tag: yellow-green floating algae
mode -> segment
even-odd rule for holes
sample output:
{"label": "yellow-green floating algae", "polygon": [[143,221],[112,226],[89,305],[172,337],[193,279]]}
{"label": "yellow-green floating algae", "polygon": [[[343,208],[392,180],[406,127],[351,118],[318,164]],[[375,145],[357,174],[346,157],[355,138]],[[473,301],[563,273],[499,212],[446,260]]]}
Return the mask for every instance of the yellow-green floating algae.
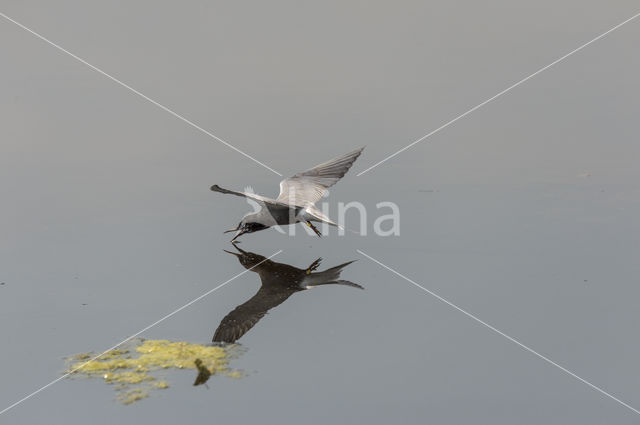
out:
{"label": "yellow-green floating algae", "polygon": [[157,377],[157,371],[172,369],[185,369],[198,371],[195,385],[204,384],[212,375],[222,375],[234,378],[243,377],[242,372],[229,368],[229,361],[238,353],[234,346],[209,346],[184,342],[174,342],[166,340],[152,340],[136,339],[128,347],[112,350],[93,360],[96,355],[92,353],[77,354],[69,358],[70,364],[67,371],[74,377],[99,378],[114,386],[118,393],[117,400],[127,405],[148,397],[151,390],[168,388],[170,383]]}

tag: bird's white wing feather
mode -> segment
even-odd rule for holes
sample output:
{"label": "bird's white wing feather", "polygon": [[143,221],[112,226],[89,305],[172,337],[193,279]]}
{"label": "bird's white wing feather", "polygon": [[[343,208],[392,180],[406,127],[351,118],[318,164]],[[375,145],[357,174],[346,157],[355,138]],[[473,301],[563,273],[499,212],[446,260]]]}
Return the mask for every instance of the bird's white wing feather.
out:
{"label": "bird's white wing feather", "polygon": [[332,186],[344,176],[364,149],[364,147],[318,165],[308,170],[285,179],[280,182],[280,193],[276,201],[291,205],[306,207],[306,206],[313,205],[321,198],[328,188]]}

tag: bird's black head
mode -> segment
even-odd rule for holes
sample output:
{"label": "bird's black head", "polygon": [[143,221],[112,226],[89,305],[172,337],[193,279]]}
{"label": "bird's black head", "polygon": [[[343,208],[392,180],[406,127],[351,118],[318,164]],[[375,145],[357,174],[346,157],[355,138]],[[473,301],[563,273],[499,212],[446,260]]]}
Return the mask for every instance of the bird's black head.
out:
{"label": "bird's black head", "polygon": [[237,232],[231,242],[235,241],[238,237],[246,233],[251,233],[262,230],[267,229],[269,226],[256,222],[250,222],[252,221],[244,222],[244,220],[238,224],[237,228],[226,231],[225,233],[235,231]]}
{"label": "bird's black head", "polygon": [[246,222],[241,228],[244,234],[245,233],[251,233],[262,230],[269,228],[267,226],[257,222]]}

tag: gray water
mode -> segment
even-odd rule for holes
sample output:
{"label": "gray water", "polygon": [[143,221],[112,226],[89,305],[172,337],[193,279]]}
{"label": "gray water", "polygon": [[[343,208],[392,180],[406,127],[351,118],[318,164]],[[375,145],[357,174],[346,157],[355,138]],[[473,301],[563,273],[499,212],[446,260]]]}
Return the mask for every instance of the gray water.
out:
{"label": "gray water", "polygon": [[[192,387],[193,373],[174,374],[170,388],[128,407],[115,402],[113,388],[99,381],[63,379],[0,416],[1,424],[247,423],[566,424],[639,423],[639,415],[356,252],[363,252],[635,408],[640,408],[640,343],[637,338],[640,213],[639,127],[640,21],[630,23],[419,144],[358,178],[359,172],[638,12],[637,1],[431,2],[300,4],[296,2],[57,2],[0,0],[1,11],[288,176],[362,145],[368,146],[348,175],[331,190],[329,215],[336,217],[338,202],[359,201],[369,207],[369,235],[287,236],[272,230],[243,236],[241,248],[267,257],[282,249],[273,260],[303,269],[322,256],[322,269],[356,259],[341,275],[366,289],[326,286],[291,295],[238,340],[245,352],[232,365],[247,372],[245,379],[211,378],[207,387]],[[230,236],[221,234],[251,209],[242,199],[209,192],[213,184],[275,196],[280,178],[0,17],[0,333],[0,410],[62,375],[65,356],[91,350],[101,352],[246,269],[228,251]],[[208,343],[223,317],[258,291],[260,278],[249,272],[140,335],[146,338]],[[401,210],[401,236],[380,238],[371,233],[377,202],[394,201]],[[346,222],[357,226],[355,213]]]}

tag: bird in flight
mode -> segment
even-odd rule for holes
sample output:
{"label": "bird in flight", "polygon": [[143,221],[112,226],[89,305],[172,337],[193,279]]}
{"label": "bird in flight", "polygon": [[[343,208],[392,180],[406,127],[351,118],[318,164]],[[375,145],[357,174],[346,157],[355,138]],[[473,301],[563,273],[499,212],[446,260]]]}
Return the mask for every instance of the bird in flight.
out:
{"label": "bird in flight", "polygon": [[273,199],[252,193],[228,190],[216,185],[211,186],[212,191],[244,197],[255,201],[262,207],[258,212],[245,215],[236,228],[228,230],[224,233],[235,232],[232,242],[245,233],[251,233],[269,228],[276,225],[287,225],[299,223],[306,223],[318,236],[322,236],[320,232],[311,222],[326,223],[333,226],[339,226],[323,214],[314,204],[326,193],[327,189],[339,181],[347,172],[364,149],[364,147],[358,149],[285,179],[280,182],[280,192],[277,198]]}
{"label": "bird in flight", "polygon": [[224,251],[237,257],[242,266],[258,274],[261,281],[261,287],[255,295],[244,303],[238,306],[223,318],[214,334],[213,342],[233,343],[251,329],[266,315],[268,311],[284,302],[295,293],[323,285],[340,285],[363,289],[361,285],[341,279],[340,275],[344,268],[354,261],[347,262],[320,272],[316,272],[321,262],[321,258],[316,259],[307,269],[302,269],[286,264],[274,262],[258,254],[244,251],[234,245],[238,252]]}

